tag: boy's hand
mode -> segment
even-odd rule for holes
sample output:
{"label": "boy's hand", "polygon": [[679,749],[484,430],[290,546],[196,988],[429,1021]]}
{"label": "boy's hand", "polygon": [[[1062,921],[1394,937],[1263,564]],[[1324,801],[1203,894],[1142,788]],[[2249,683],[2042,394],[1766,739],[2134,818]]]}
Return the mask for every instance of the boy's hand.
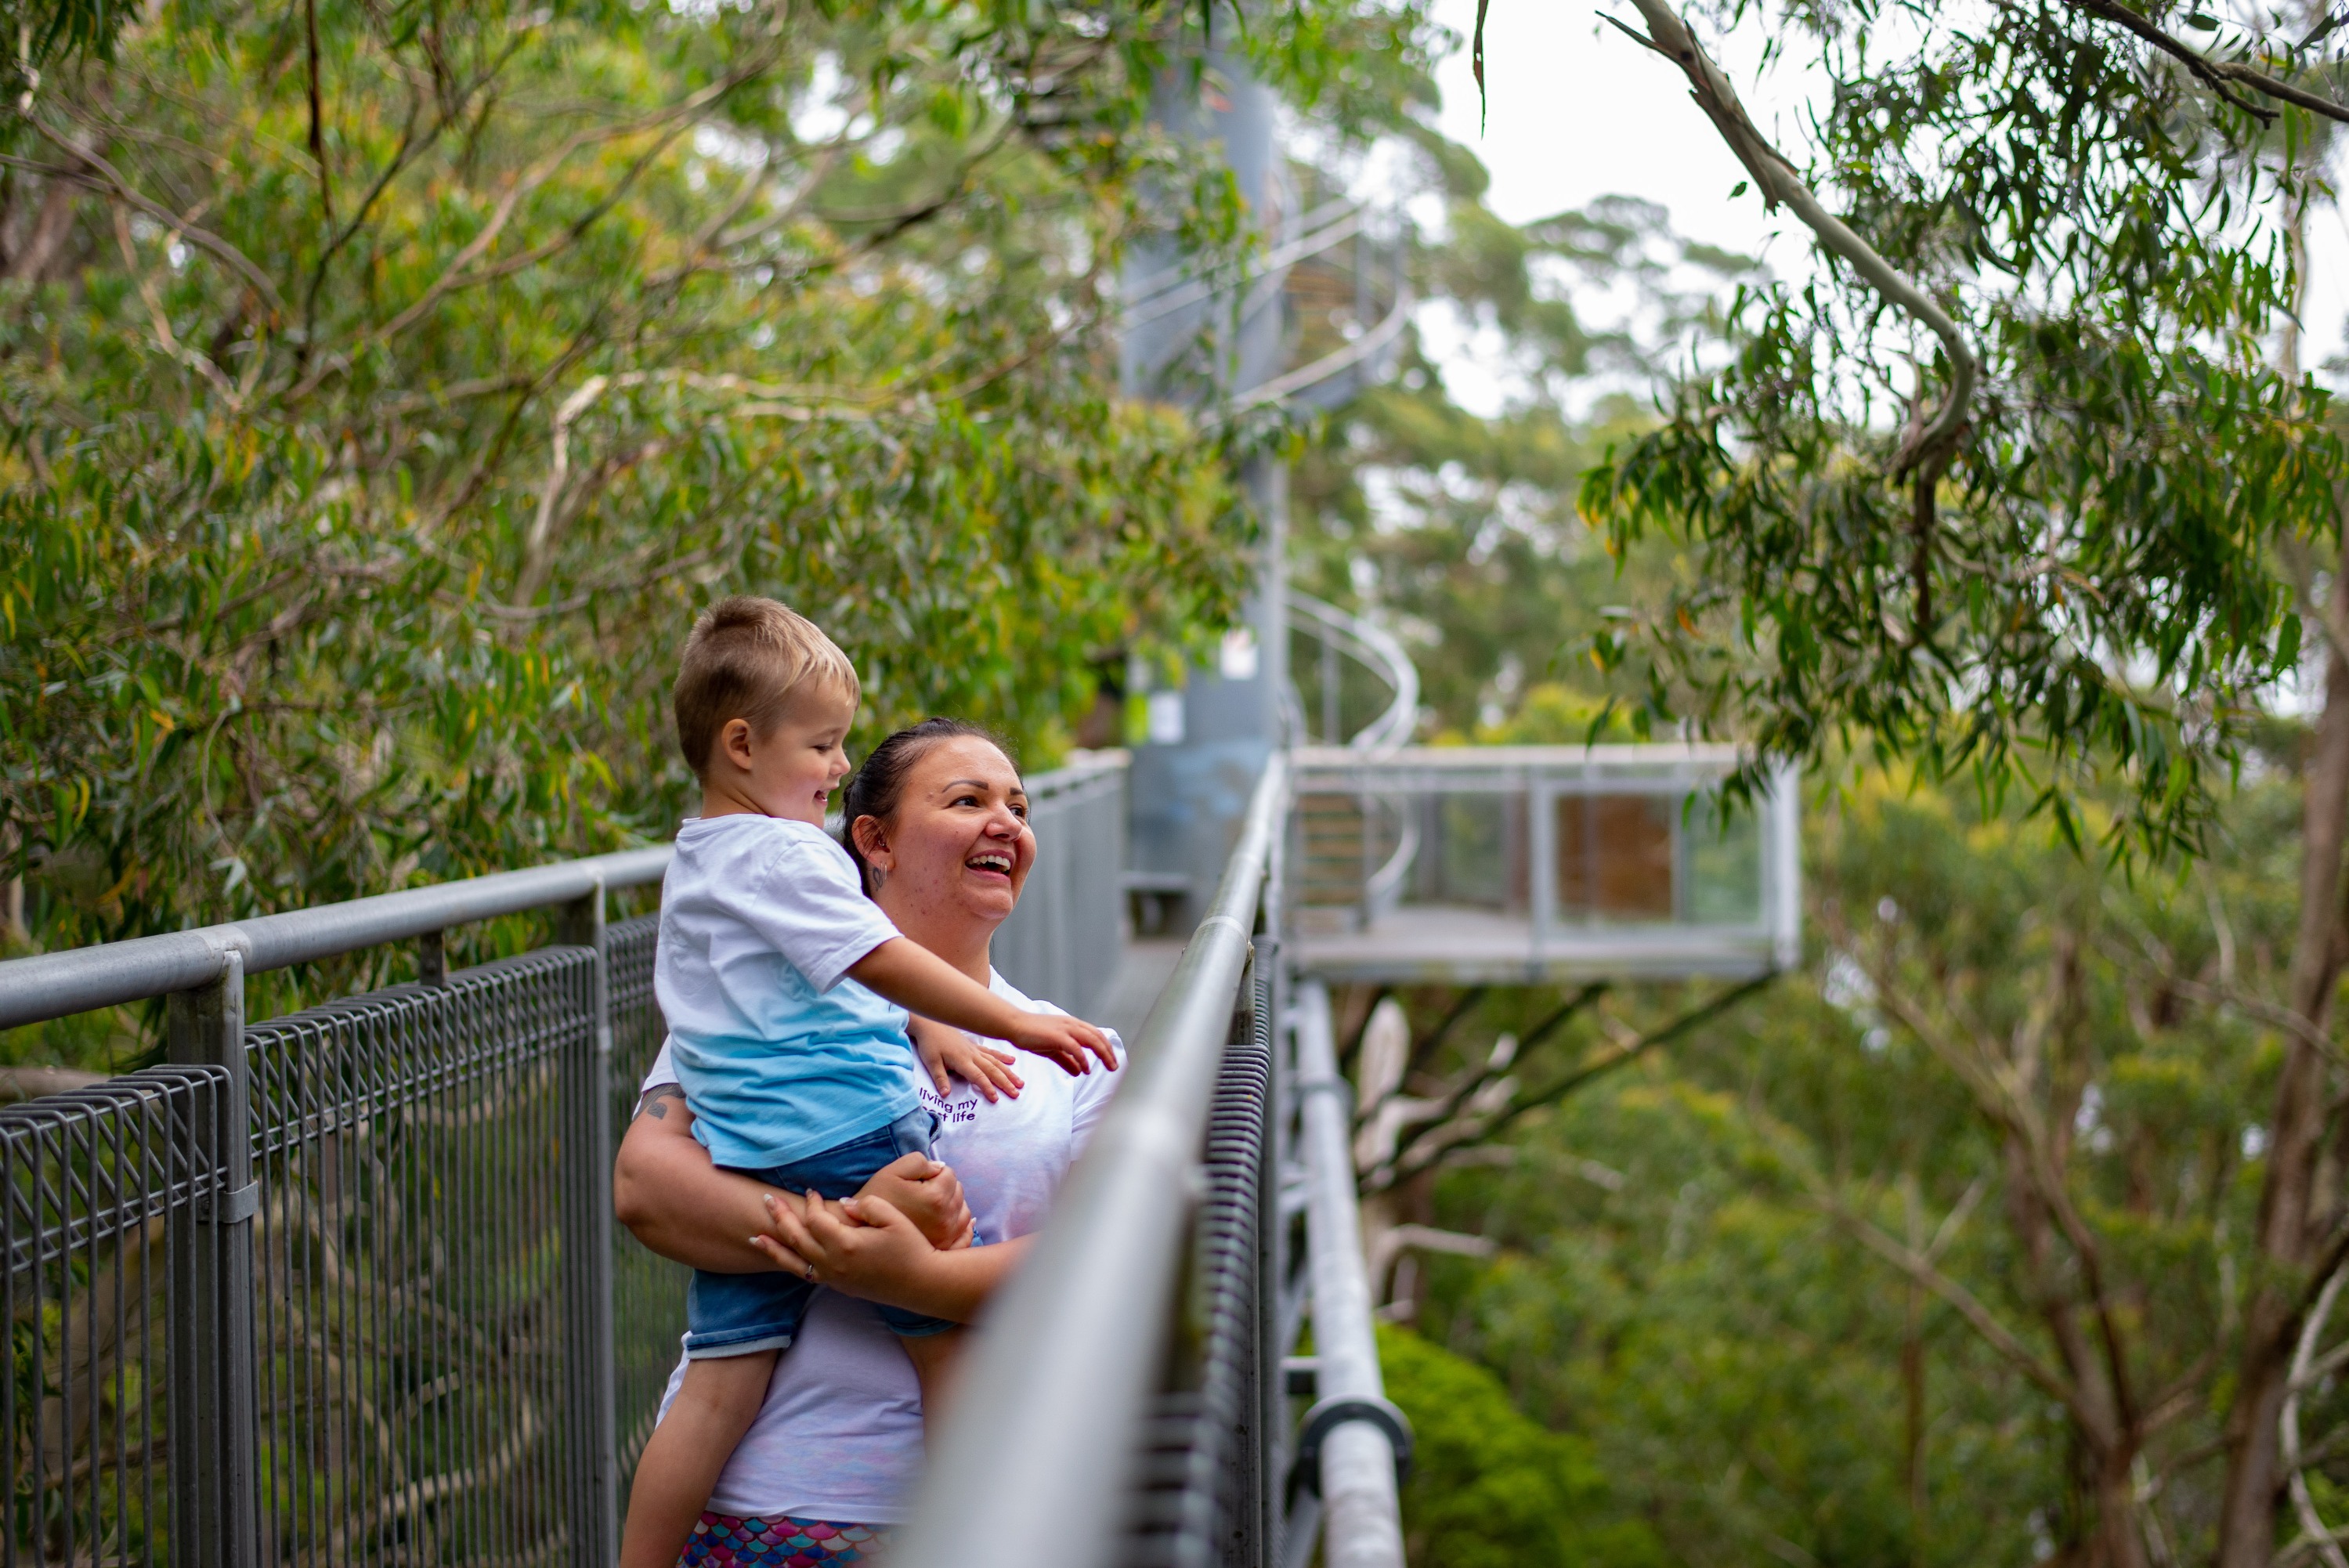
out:
{"label": "boy's hand", "polygon": [[1017,1099],[1025,1083],[1011,1068],[1012,1056],[978,1043],[960,1029],[917,1016],[909,1016],[908,1030],[922,1061],[942,1099],[951,1094],[950,1074],[970,1082],[988,1101],[996,1102],[1003,1093]]}
{"label": "boy's hand", "polygon": [[1072,1076],[1084,1076],[1092,1070],[1088,1052],[1110,1070],[1117,1069],[1116,1053],[1107,1036],[1094,1026],[1064,1015],[1022,1013],[1018,1024],[1008,1037],[1022,1048],[1050,1058]]}
{"label": "boy's hand", "polygon": [[865,1200],[880,1200],[907,1217],[936,1250],[953,1250],[971,1244],[975,1225],[957,1177],[951,1168],[917,1153],[902,1156],[870,1178],[857,1194],[843,1205],[846,1217],[858,1223],[872,1223]]}

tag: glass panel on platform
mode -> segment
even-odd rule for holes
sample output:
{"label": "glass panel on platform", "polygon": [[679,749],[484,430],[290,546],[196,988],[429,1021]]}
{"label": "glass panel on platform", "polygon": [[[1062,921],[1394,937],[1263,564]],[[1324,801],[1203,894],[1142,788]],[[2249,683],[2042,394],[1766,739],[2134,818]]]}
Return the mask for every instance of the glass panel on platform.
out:
{"label": "glass panel on platform", "polygon": [[1692,799],[1682,830],[1686,919],[1702,924],[1753,924],[1763,919],[1761,830],[1755,808],[1726,808],[1717,796],[1709,794]]}
{"label": "glass panel on platform", "polygon": [[1419,818],[1420,836],[1411,891],[1411,902],[1499,910],[1524,911],[1528,902],[1524,796],[1516,793],[1433,794],[1419,796],[1413,803]]}
{"label": "glass panel on platform", "polygon": [[1672,820],[1679,806],[1678,798],[1648,794],[1568,794],[1555,799],[1558,914],[1563,921],[1639,922],[1671,921],[1676,913]]}

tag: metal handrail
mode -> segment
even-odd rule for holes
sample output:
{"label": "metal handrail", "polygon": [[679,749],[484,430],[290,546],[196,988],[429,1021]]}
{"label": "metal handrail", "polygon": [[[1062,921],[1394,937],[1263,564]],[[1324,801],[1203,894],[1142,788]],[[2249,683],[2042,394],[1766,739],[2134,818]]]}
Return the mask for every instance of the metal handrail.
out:
{"label": "metal handrail", "polygon": [[[1365,918],[1373,922],[1392,913],[1400,901],[1402,886],[1417,857],[1421,842],[1420,826],[1411,811],[1398,810],[1401,822],[1396,847],[1386,861],[1364,881],[1361,900]],[[1392,806],[1391,797],[1381,802]]]}
{"label": "metal handrail", "polygon": [[1040,1551],[1066,1568],[1082,1568],[1109,1560],[1136,1462],[1135,1441],[1161,1367],[1212,1088],[1250,954],[1252,927],[1271,872],[1288,796],[1286,762],[1276,754],[1260,779],[1208,914],[1196,930],[1134,1044],[1125,1084],[1064,1187],[1033,1255],[988,1309],[969,1371],[894,1559],[903,1568],[1012,1568],[1036,1562]]}
{"label": "metal handrail", "polygon": [[[238,953],[246,976],[481,921],[584,900],[600,891],[657,883],[666,872],[672,846],[660,844],[174,933],[0,962],[0,1030],[199,987],[220,978],[227,953]],[[1035,777],[1027,783],[1032,804],[1123,769],[1124,754],[1110,751]]]}
{"label": "metal handrail", "polygon": [[1352,753],[1383,752],[1403,745],[1416,725],[1420,685],[1416,668],[1398,640],[1373,623],[1291,587],[1286,596],[1291,627],[1321,637],[1368,667],[1390,686],[1392,696],[1387,708],[1348,741],[1345,749]]}
{"label": "metal handrail", "polygon": [[[1617,771],[1626,788],[1636,788],[1639,779],[1671,779],[1700,776],[1715,780],[1751,760],[1752,748],[1735,743],[1659,741],[1630,743],[1427,746],[1402,747],[1384,752],[1377,759],[1382,771],[1398,769],[1485,773],[1524,768],[1555,767],[1565,761],[1579,768]],[[1289,748],[1299,770],[1357,769],[1367,760],[1355,746],[1315,745]]]}
{"label": "metal handrail", "polygon": [[1306,1177],[1308,1252],[1311,1280],[1317,1403],[1304,1425],[1317,1438],[1324,1563],[1328,1568],[1403,1568],[1398,1492],[1398,1439],[1407,1445],[1409,1424],[1384,1396],[1360,1230],[1351,1140],[1354,1090],[1337,1066],[1327,987],[1316,980],[1298,988],[1296,1013],[1297,1085]]}
{"label": "metal handrail", "polygon": [[1196,304],[1237,282],[1252,283],[1278,273],[1298,262],[1328,250],[1359,232],[1363,213],[1350,199],[1340,198],[1323,204],[1297,222],[1301,237],[1278,245],[1262,256],[1248,260],[1235,280],[1194,279],[1186,268],[1166,269],[1144,281],[1125,301],[1123,325],[1130,329]]}
{"label": "metal handrail", "polygon": [[1251,389],[1237,400],[1239,407],[1251,407],[1281,401],[1311,389],[1376,356],[1397,340],[1409,319],[1415,300],[1408,287],[1401,288],[1387,315],[1372,328],[1345,346]]}
{"label": "metal handrail", "polygon": [[671,847],[658,845],[180,932],[0,962],[0,1029],[201,987],[220,978],[229,954],[239,954],[245,975],[441,931],[450,927],[585,899],[602,890],[657,882],[666,871]]}

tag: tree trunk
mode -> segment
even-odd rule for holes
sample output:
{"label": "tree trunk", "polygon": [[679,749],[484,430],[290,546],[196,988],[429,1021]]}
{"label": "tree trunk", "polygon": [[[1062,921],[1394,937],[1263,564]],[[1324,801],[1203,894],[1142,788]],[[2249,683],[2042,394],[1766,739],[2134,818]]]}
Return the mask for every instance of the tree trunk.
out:
{"label": "tree trunk", "polygon": [[[1906,1310],[1900,1361],[1904,1409],[1903,1436],[1904,1467],[1910,1529],[1909,1559],[1913,1568],[1924,1568],[1928,1557],[1929,1517],[1925,1446],[1927,1425],[1926,1368],[1922,1329],[1925,1301],[1923,1289],[1911,1279],[1906,1289]],[[1918,1249],[1912,1227],[1911,1247]]]}
{"label": "tree trunk", "polygon": [[78,190],[71,182],[62,179],[50,180],[23,251],[9,260],[6,276],[15,281],[39,281],[46,275],[65,247],[74,216]]}
{"label": "tree trunk", "polygon": [[[2219,1530],[2219,1568],[2267,1568],[2274,1551],[2276,1513],[2286,1479],[2281,1472],[2277,1420],[2283,1403],[2307,1264],[2317,1224],[2316,1178],[2325,1134],[2326,1059],[2296,1034],[2287,1039],[2271,1122],[2256,1240],[2261,1253],[2256,1285],[2246,1305],[2238,1387],[2227,1421],[2228,1460]],[[2333,632],[2327,639],[2325,697],[2303,783],[2302,860],[2299,915],[2290,973],[2290,1007],[2316,1031],[2326,1028],[2341,963],[2336,944],[2344,820],[2349,803],[2349,662],[2343,659],[2343,577],[2336,573],[2324,614]],[[2344,545],[2342,572],[2349,572],[2349,545]]]}
{"label": "tree trunk", "polygon": [[2098,1454],[2095,1481],[2096,1530],[2092,1554],[2106,1568],[2148,1568],[2144,1536],[2138,1526],[2135,1483],[2131,1472],[2135,1451],[2124,1446]]}

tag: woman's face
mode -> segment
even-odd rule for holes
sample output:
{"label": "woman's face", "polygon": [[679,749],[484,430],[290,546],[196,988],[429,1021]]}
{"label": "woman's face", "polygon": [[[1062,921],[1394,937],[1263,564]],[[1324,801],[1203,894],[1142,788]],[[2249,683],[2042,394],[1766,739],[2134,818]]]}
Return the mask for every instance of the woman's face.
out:
{"label": "woman's face", "polygon": [[959,916],[992,928],[1010,914],[1035,859],[1035,840],[1028,823],[1028,800],[1018,773],[999,748],[980,738],[952,737],[931,745],[910,767],[896,810],[889,820],[861,818],[855,827],[865,861],[881,874],[875,901],[900,923],[909,918],[933,920]]}

